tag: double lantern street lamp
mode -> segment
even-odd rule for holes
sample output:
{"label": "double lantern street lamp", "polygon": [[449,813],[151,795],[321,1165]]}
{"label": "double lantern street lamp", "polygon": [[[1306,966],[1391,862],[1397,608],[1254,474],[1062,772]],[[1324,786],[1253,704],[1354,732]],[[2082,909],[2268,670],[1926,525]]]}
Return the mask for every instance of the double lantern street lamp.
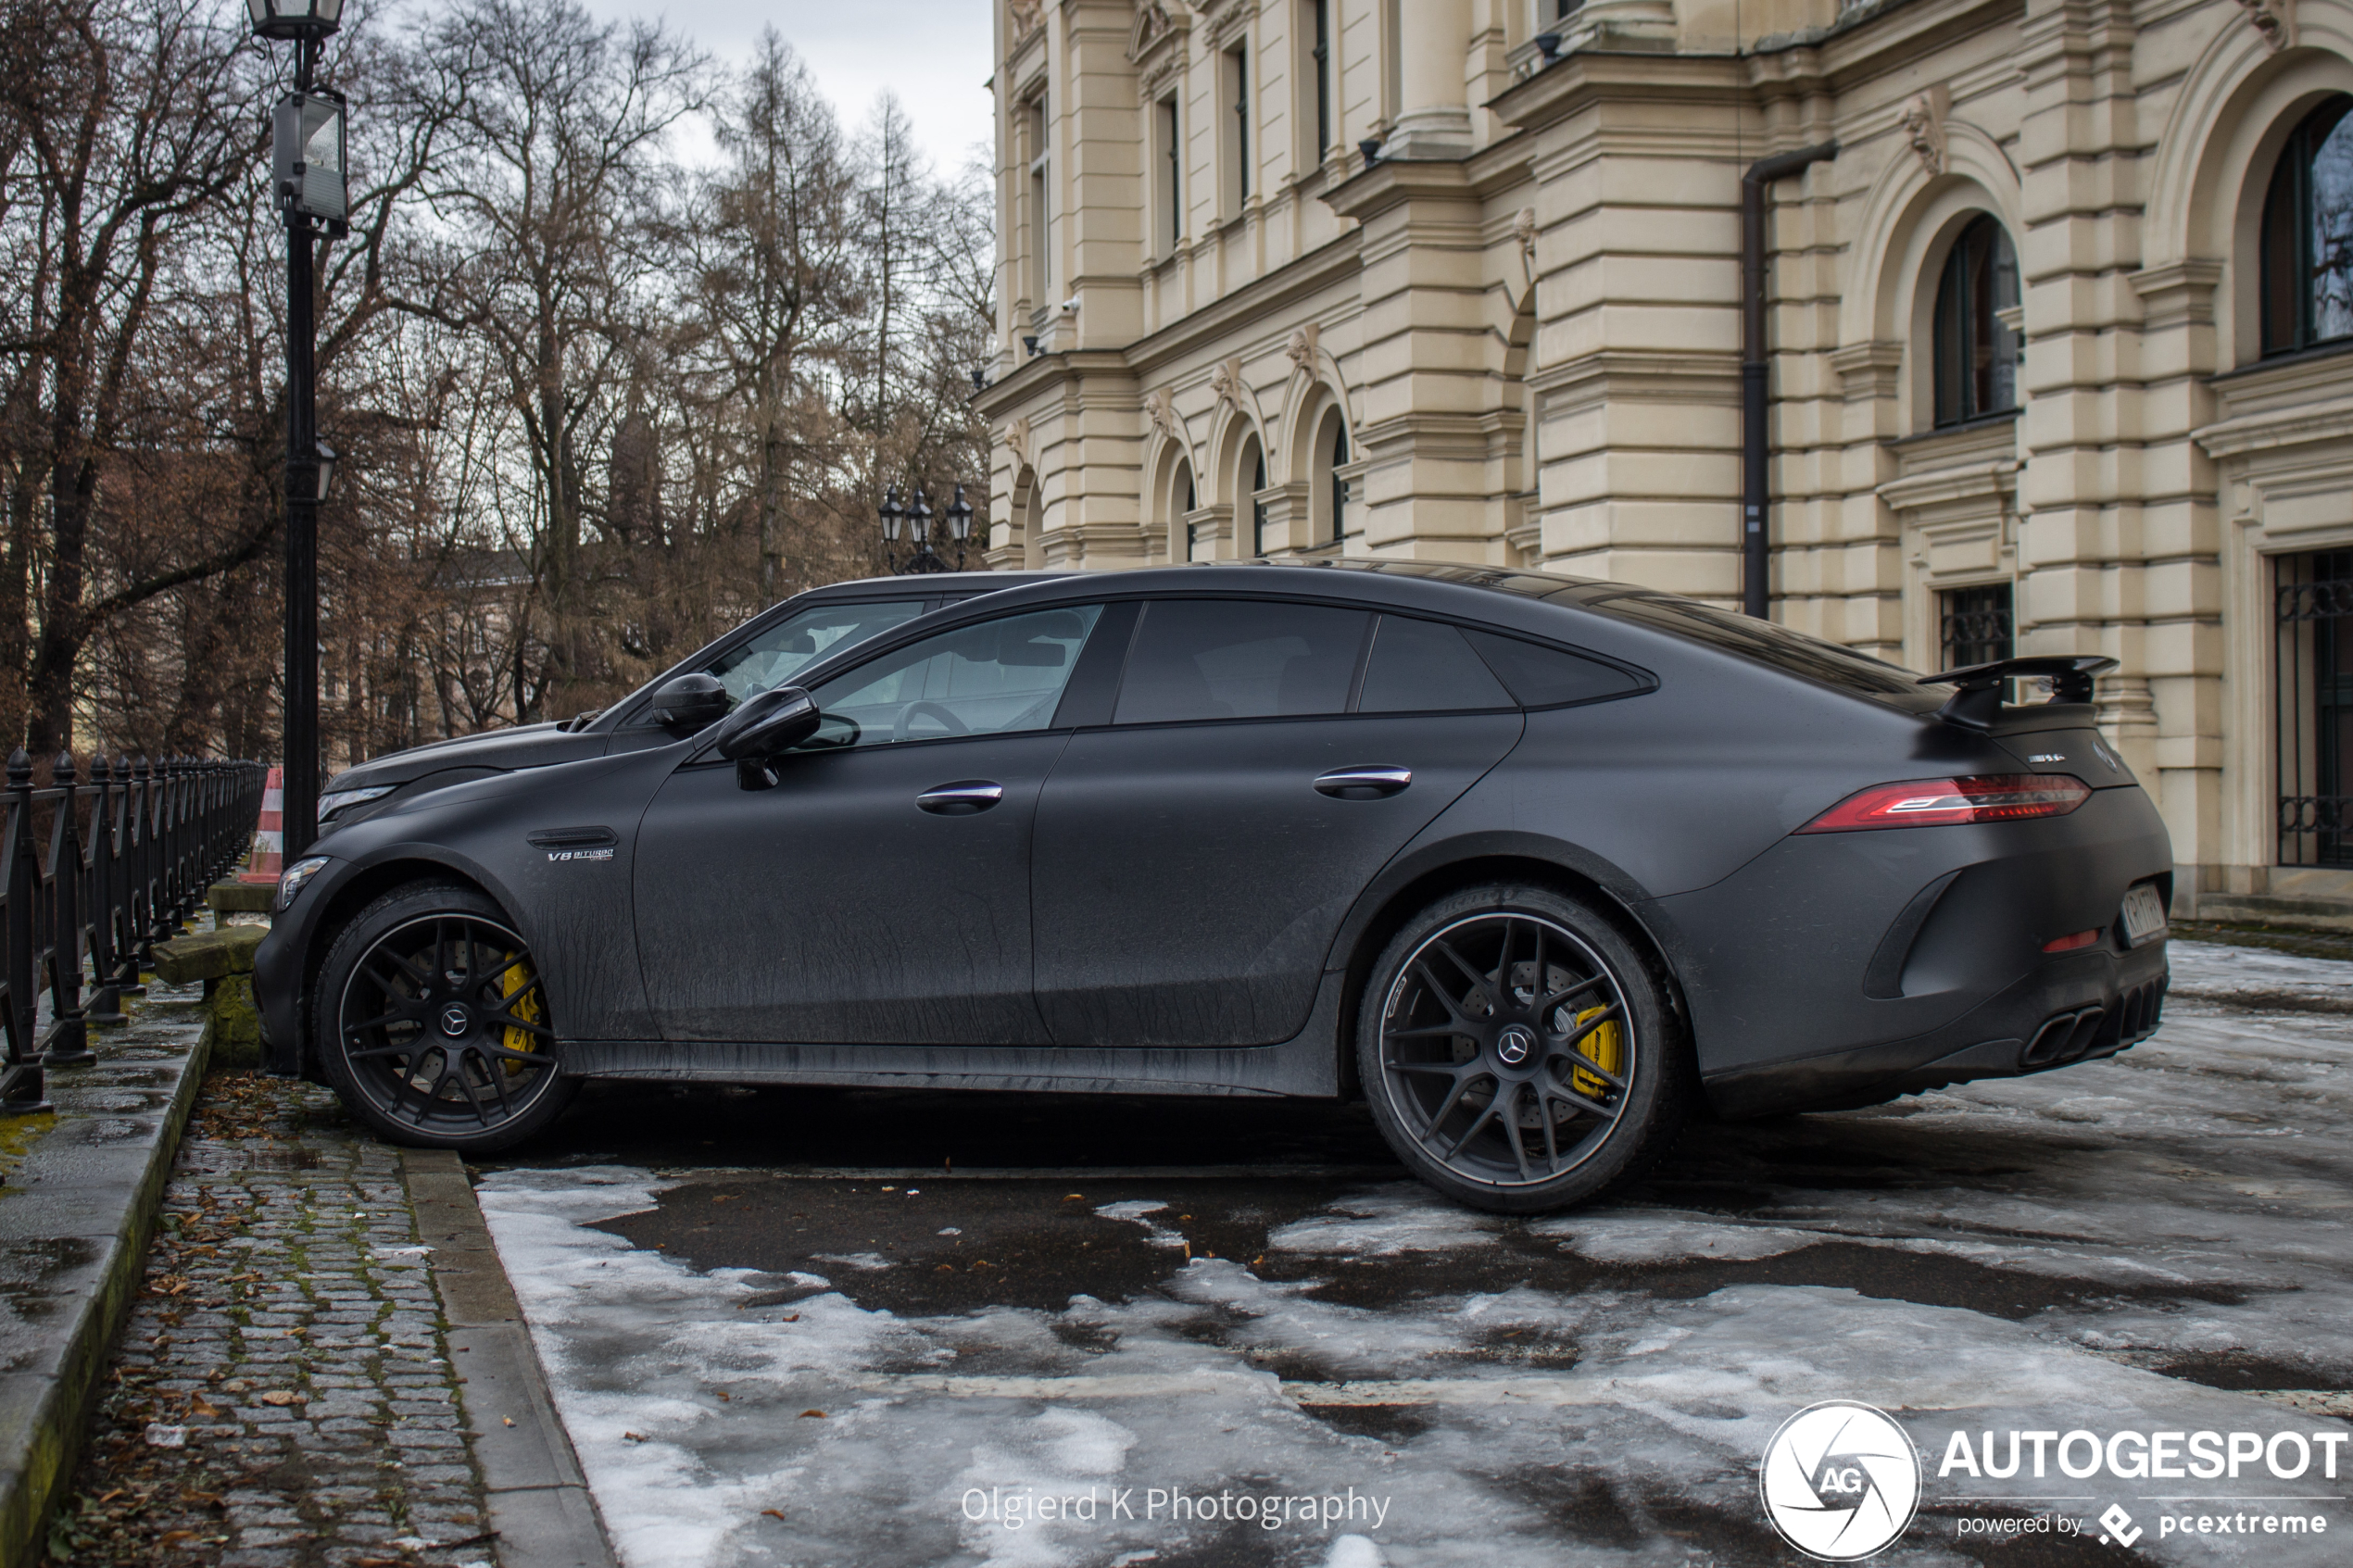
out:
{"label": "double lantern street lamp", "polygon": [[[900,507],[895,486],[888,488],[879,511],[887,563],[895,574],[914,574],[965,570],[965,552],[975,515],[961,484],[956,484],[951,504],[944,513],[949,537],[955,546],[956,559],[953,568],[930,547],[934,515],[921,488],[914,490],[912,506]],[[903,533],[910,536],[914,549],[903,565],[899,562],[896,550]]]}
{"label": "double lantern street lamp", "polygon": [[323,40],[339,27],[343,0],[247,0],[255,37],[295,44],[294,89],[271,111],[273,191],[287,228],[285,568],[283,861],[291,865],[315,838],[321,765],[318,714],[317,514],[333,475],[336,454],[318,438],[316,424],[314,284],[315,246],[321,232],[331,239],[347,233],[346,102],[341,94],[314,86]]}

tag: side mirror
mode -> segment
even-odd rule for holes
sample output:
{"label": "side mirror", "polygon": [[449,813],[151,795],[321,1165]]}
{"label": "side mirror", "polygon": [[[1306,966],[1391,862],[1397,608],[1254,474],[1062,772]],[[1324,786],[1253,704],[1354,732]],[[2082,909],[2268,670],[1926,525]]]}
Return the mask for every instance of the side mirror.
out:
{"label": "side mirror", "polygon": [[822,715],[809,693],[799,686],[784,686],[753,696],[728,716],[720,727],[714,744],[721,756],[738,762],[759,762],[781,755],[809,738],[818,728]]}
{"label": "side mirror", "polygon": [[733,700],[724,685],[715,678],[706,673],[690,673],[678,676],[662,686],[653,696],[649,715],[651,721],[682,736],[698,732],[728,713]]}

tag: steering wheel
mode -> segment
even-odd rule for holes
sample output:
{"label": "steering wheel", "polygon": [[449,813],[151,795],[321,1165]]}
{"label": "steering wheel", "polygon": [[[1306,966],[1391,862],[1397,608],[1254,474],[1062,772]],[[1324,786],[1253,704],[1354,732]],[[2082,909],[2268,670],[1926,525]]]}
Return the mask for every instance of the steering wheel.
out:
{"label": "steering wheel", "polygon": [[912,738],[912,724],[918,717],[930,717],[945,724],[947,734],[959,735],[969,734],[969,728],[955,713],[939,703],[928,700],[919,700],[910,704],[901,711],[895,725],[893,742],[904,742]]}

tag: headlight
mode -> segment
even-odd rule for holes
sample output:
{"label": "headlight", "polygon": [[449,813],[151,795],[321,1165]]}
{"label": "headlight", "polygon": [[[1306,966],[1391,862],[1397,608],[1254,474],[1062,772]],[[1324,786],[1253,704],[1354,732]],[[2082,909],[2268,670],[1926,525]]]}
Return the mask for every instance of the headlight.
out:
{"label": "headlight", "polygon": [[330,864],[331,859],[324,857],[313,857],[298,861],[284,869],[278,882],[274,904],[275,912],[283,912],[288,909],[306,884]]}
{"label": "headlight", "polygon": [[351,807],[379,798],[393,792],[396,785],[384,785],[340,791],[321,796],[318,801],[317,822],[322,825],[338,813]]}

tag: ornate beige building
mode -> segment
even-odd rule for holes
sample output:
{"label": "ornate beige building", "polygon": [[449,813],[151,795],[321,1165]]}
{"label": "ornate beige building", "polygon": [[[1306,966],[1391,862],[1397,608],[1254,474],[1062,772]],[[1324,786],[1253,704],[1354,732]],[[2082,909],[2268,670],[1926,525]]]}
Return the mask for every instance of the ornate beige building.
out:
{"label": "ornate beige building", "polygon": [[2160,799],[2178,852],[2177,914],[2353,921],[2353,0],[1012,0],[997,25],[1001,336],[980,404],[995,429],[990,559],[1000,564],[1114,568],[1199,558],[1404,556],[1621,578],[1738,605],[1743,588],[1743,178],[1762,157],[1813,147],[1818,159],[1762,185],[1770,614],[1924,671],[2005,652],[2106,652],[2122,662],[2100,688],[2102,723]]}

